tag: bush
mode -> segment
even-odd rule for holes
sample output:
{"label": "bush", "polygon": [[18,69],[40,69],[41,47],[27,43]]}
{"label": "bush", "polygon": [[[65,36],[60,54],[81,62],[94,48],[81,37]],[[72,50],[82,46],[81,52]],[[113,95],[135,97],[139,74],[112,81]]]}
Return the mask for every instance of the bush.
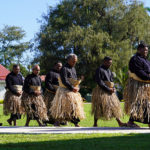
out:
{"label": "bush", "polygon": [[5,100],[0,100],[0,104],[3,104],[3,101]]}

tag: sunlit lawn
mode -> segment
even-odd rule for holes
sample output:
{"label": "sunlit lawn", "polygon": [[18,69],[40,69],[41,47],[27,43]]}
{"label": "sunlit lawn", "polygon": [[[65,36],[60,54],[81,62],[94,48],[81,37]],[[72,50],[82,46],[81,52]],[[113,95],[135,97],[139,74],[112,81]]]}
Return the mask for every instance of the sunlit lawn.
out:
{"label": "sunlit lawn", "polygon": [[[80,122],[80,126],[87,127],[92,127],[93,125],[93,116],[91,114],[91,104],[84,104],[84,110],[86,115],[86,119],[85,119]],[[118,127],[118,125],[115,119],[111,119],[113,120],[107,121],[99,120],[98,123],[99,127]],[[8,126],[8,124],[6,120],[10,117],[8,116],[4,116],[2,110],[3,110],[3,106],[1,104],[0,109],[0,116],[1,114],[0,118],[1,118],[0,122],[4,123],[3,124],[3,126]],[[22,119],[17,121],[17,125],[19,126],[23,126],[25,125],[26,117],[24,116],[22,116]],[[129,117],[125,115],[123,118],[120,119],[124,122],[127,122]],[[39,125],[35,122],[37,121],[31,121],[30,124],[30,126],[37,126]],[[146,127],[148,126],[140,123],[138,123],[138,124],[142,127]],[[75,126],[71,123],[69,123],[68,126]],[[122,108],[123,110],[123,107],[124,103],[121,103]],[[49,125],[47,126],[51,126],[53,125]]]}
{"label": "sunlit lawn", "polygon": [[11,135],[0,135],[0,150],[149,150],[150,146],[150,141],[149,143],[150,135],[150,134],[53,134],[31,135],[13,134]]}
{"label": "sunlit lawn", "polygon": [[[150,134],[38,134],[34,135],[26,134],[0,134],[0,150],[149,150],[150,146],[150,141],[149,143],[150,135]],[[82,121],[81,121],[80,125],[86,127],[91,127],[93,124],[93,116],[91,116],[91,104],[85,104],[86,119]],[[107,121],[105,121],[99,120],[99,126],[104,127],[118,127],[118,126],[115,120]],[[1,115],[1,123],[2,121],[4,126],[8,126],[7,122],[5,121],[7,120],[9,116],[5,116]],[[18,126],[24,126],[25,122],[25,117],[18,121]],[[129,121],[128,120],[128,117],[124,115],[124,118],[120,118],[125,122]],[[31,126],[37,126],[37,124],[35,121],[31,121]],[[2,106],[0,106],[0,112],[2,115]],[[69,123],[68,126],[73,126],[73,125]],[[140,124],[142,126],[146,126],[148,125],[144,125]],[[123,108],[123,104],[122,102],[122,106]]]}

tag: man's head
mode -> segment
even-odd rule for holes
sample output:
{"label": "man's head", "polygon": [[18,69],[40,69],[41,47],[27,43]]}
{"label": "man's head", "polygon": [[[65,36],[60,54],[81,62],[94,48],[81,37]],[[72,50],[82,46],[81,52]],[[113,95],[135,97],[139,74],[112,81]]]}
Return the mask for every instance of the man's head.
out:
{"label": "man's head", "polygon": [[14,64],[13,67],[13,73],[18,74],[20,71],[20,66],[16,64]]}
{"label": "man's head", "polygon": [[137,52],[142,56],[146,58],[148,54],[148,46],[145,44],[139,44],[137,48]]}
{"label": "man's head", "polygon": [[107,68],[109,68],[112,64],[112,58],[111,58],[107,56],[105,57],[104,57],[103,61],[103,65]]}
{"label": "man's head", "polygon": [[39,75],[40,71],[40,69],[39,64],[38,66],[37,64],[33,66],[32,69],[33,74],[38,75]]}
{"label": "man's head", "polygon": [[54,69],[59,72],[60,71],[62,67],[62,63],[60,62],[56,62],[54,65]]}
{"label": "man's head", "polygon": [[67,58],[67,63],[72,67],[74,67],[78,60],[77,55],[73,54],[69,54]]}

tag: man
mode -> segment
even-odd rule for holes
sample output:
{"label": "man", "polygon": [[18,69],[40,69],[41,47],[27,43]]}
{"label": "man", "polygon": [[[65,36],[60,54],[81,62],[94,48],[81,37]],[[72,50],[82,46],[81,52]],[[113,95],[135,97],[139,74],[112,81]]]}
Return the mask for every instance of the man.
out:
{"label": "man", "polygon": [[130,118],[128,124],[129,127],[140,127],[133,122],[135,121],[147,124],[150,126],[150,61],[147,60],[148,50],[148,48],[146,44],[139,44],[137,49],[137,53],[130,59],[129,66],[129,77],[124,93],[125,106],[125,110],[126,114],[130,115]]}
{"label": "man", "polygon": [[47,121],[48,119],[47,115],[47,111],[42,95],[41,83],[41,79],[39,75],[40,71],[40,69],[39,65],[34,65],[32,69],[32,74],[29,74],[25,79],[23,88],[23,92],[22,99],[23,105],[27,114],[27,120],[25,126],[29,126],[30,119],[31,120],[36,120],[38,122],[39,126],[43,126],[42,121]]}
{"label": "man", "polygon": [[77,61],[77,56],[74,54],[70,54],[67,58],[67,64],[64,65],[61,70],[60,73],[59,87],[56,92],[56,94],[53,101],[52,102],[52,107],[50,108],[51,114],[58,122],[65,121],[71,121],[77,127],[79,127],[79,123],[80,119],[83,119],[84,117],[83,103],[82,98],[79,92],[79,85],[80,81],[78,80],[77,79],[76,71],[74,67]]}
{"label": "man", "polygon": [[103,63],[96,71],[95,77],[94,80],[96,81],[97,85],[97,87],[93,90],[92,95],[92,114],[94,114],[94,127],[97,127],[97,122],[99,118],[106,120],[109,120],[113,118],[116,118],[117,122],[118,122],[119,126],[124,126],[127,124],[122,123],[119,118],[122,116],[122,113],[119,100],[115,93],[115,90],[113,80],[113,75],[109,68],[112,64],[112,59],[109,57],[105,57],[103,61]]}
{"label": "man", "polygon": [[14,122],[14,126],[16,126],[16,121],[17,119],[21,119],[21,115],[23,112],[23,108],[21,106],[21,97],[22,93],[23,81],[22,76],[20,74],[20,69],[19,65],[13,65],[13,69],[12,72],[7,75],[6,80],[6,91],[4,101],[4,114],[7,115],[10,113],[11,115],[9,119],[6,121],[10,124],[8,125],[12,125],[12,122]]}
{"label": "man", "polygon": [[58,80],[58,79],[60,76],[60,70],[62,67],[62,63],[60,62],[56,62],[53,68],[53,69],[50,70],[47,74],[45,80],[45,84],[46,90],[44,94],[44,100],[47,108],[49,120],[47,123],[49,123],[54,124],[55,122],[55,120],[53,119],[49,110],[51,106],[51,103],[54,98],[56,91],[59,85]]}

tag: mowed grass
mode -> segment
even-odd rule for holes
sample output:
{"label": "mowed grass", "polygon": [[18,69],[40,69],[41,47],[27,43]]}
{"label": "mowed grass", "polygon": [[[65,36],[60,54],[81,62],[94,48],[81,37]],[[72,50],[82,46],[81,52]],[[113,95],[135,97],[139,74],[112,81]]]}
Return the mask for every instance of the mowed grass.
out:
{"label": "mowed grass", "polygon": [[3,150],[149,150],[150,144],[149,140],[150,138],[150,134],[99,134],[58,134],[60,135],[53,134],[49,134],[47,135],[0,135],[0,149]]}
{"label": "mowed grass", "polygon": [[[0,150],[142,150],[149,150],[150,148],[150,144],[149,140],[150,138],[150,134],[38,134],[34,135],[28,134],[0,134]],[[80,125],[86,127],[91,127],[93,124],[93,116],[91,116],[91,104],[84,104],[84,108],[86,113],[86,119],[80,122]],[[115,120],[114,118],[113,120],[109,121],[105,121],[99,120],[98,124],[99,124],[100,127],[118,127],[118,125]],[[6,121],[9,117],[10,116],[6,116],[0,115],[1,121],[5,127],[9,125]],[[25,117],[20,120],[18,120],[18,126],[24,126],[26,117],[25,119]],[[124,122],[127,122],[129,117],[125,116],[120,119]],[[38,126],[36,122],[37,121],[31,121],[30,127],[31,126]],[[0,114],[2,114],[2,106],[0,106]],[[67,126],[73,126],[70,122]],[[142,126],[146,126],[148,125],[139,124]],[[123,108],[123,102],[121,105],[122,105]]]}
{"label": "mowed grass", "polygon": [[[92,127],[93,125],[93,116],[91,114],[91,104],[89,103],[85,103],[84,105],[84,109],[86,117],[83,121],[82,119],[80,123],[79,122],[80,126],[85,127]],[[99,120],[98,121],[98,126],[101,127],[118,127],[118,125],[115,119],[113,119],[109,121]],[[3,105],[0,105],[0,122],[4,123],[3,124],[3,126],[9,126],[7,122],[7,118],[8,120],[9,116],[4,116],[3,113]],[[23,126],[25,125],[26,117],[27,116],[22,116],[22,119],[21,120],[17,120],[17,126]],[[125,115],[120,119],[124,122],[127,122],[129,118],[129,117]],[[30,123],[30,126],[38,126],[37,122],[34,120],[33,119]],[[138,124],[142,127],[147,127],[147,125],[146,124],[136,123]],[[67,126],[74,126],[74,124],[70,123],[69,122]],[[124,103],[121,103],[122,109],[122,111],[124,107]],[[50,124],[47,126],[52,126],[54,125],[50,125]]]}

